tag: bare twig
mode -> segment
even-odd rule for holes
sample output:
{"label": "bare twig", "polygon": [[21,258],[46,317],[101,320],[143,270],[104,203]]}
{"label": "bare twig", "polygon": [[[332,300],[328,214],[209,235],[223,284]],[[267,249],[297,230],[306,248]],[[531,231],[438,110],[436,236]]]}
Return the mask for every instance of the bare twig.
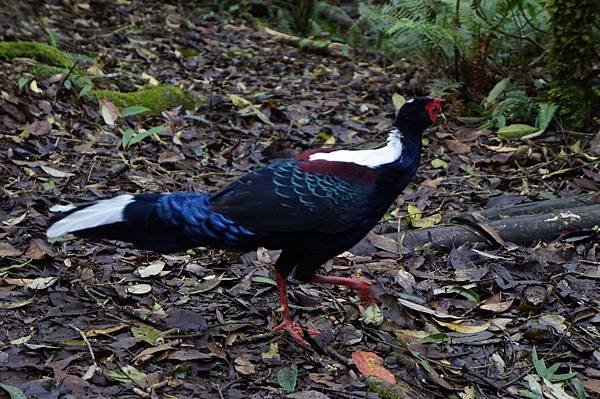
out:
{"label": "bare twig", "polygon": [[98,367],[96,361],[94,352],[92,347],[84,332],[76,326],[72,324],[69,324],[69,328],[70,327],[79,333],[86,345],[88,349],[90,356],[92,360],[92,364],[81,379],[88,380],[93,377],[94,374]]}

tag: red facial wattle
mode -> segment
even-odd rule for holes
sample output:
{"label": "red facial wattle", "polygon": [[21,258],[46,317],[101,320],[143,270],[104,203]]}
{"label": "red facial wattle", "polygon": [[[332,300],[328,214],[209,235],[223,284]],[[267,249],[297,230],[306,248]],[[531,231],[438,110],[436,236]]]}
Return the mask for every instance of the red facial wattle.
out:
{"label": "red facial wattle", "polygon": [[445,119],[444,115],[442,111],[442,107],[441,100],[438,98],[434,98],[432,101],[425,105],[425,107],[428,113],[429,117],[433,124],[434,123],[436,122],[440,119]]}

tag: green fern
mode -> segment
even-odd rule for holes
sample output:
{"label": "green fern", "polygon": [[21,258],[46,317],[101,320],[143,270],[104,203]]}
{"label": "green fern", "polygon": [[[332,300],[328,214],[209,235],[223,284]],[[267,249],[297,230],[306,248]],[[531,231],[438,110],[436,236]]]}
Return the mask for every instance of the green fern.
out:
{"label": "green fern", "polygon": [[[538,0],[508,0],[490,1],[476,0],[459,2],[455,0],[390,0],[382,5],[361,4],[359,8],[362,20],[367,22],[373,35],[380,38],[380,47],[387,49],[392,48],[394,53],[406,57],[418,57],[431,65],[447,76],[460,82],[468,72],[471,62],[490,62],[499,66],[514,65],[516,61],[525,65],[544,51],[541,45],[548,22],[548,15]],[[476,52],[483,51],[482,55]]]}

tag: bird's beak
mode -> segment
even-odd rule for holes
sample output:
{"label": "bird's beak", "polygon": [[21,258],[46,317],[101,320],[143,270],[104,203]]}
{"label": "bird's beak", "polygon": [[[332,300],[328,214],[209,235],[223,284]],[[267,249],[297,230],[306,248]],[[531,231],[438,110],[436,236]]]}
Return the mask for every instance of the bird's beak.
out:
{"label": "bird's beak", "polygon": [[446,117],[444,113],[440,112],[437,116],[437,122],[441,122],[445,124],[447,121]]}

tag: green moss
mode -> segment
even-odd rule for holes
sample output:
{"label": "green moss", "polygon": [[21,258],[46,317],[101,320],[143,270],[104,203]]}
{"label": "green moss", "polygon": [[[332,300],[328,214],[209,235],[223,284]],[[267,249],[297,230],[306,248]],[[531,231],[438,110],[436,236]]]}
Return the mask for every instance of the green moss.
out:
{"label": "green moss", "polygon": [[31,58],[39,62],[54,66],[66,68],[73,68],[74,62],[69,57],[59,50],[49,45],[42,43],[22,41],[16,41],[14,42],[0,42],[0,59],[7,60],[18,57],[24,57]]}
{"label": "green moss", "polygon": [[593,94],[589,74],[593,63],[595,50],[594,41],[594,10],[598,10],[597,0],[548,0],[546,6],[551,16],[551,39],[548,58],[552,76],[552,87],[550,93],[552,99],[559,107],[559,113],[565,126],[572,129],[581,129],[591,116]]}
{"label": "green moss", "polygon": [[158,85],[160,86],[145,87],[135,92],[126,93],[109,90],[96,90],[95,94],[98,99],[105,98],[121,108],[132,106],[142,106],[152,110],[148,114],[157,115],[163,111],[178,106],[182,106],[186,109],[193,108],[195,103],[201,99],[194,99],[188,95],[181,89],[177,87],[165,85]]}
{"label": "green moss", "polygon": [[37,77],[43,78],[47,78],[56,74],[60,73],[64,73],[69,71],[69,69],[60,67],[43,64],[38,64],[30,67],[30,72]]}
{"label": "green moss", "polygon": [[89,79],[79,73],[75,70],[71,70],[67,68],[58,67],[44,64],[37,64],[29,68],[30,72],[37,77],[43,78],[47,78],[60,73],[65,74],[69,74],[69,79],[76,87],[82,88],[88,85],[92,85]]}
{"label": "green moss", "polygon": [[199,51],[196,50],[192,48],[184,48],[180,50],[180,52],[184,58],[192,58],[197,56],[200,54]]}
{"label": "green moss", "polygon": [[407,385],[403,383],[398,383],[393,385],[381,380],[373,378],[368,378],[368,385],[369,391],[373,392],[383,399],[402,399],[414,396]]}

